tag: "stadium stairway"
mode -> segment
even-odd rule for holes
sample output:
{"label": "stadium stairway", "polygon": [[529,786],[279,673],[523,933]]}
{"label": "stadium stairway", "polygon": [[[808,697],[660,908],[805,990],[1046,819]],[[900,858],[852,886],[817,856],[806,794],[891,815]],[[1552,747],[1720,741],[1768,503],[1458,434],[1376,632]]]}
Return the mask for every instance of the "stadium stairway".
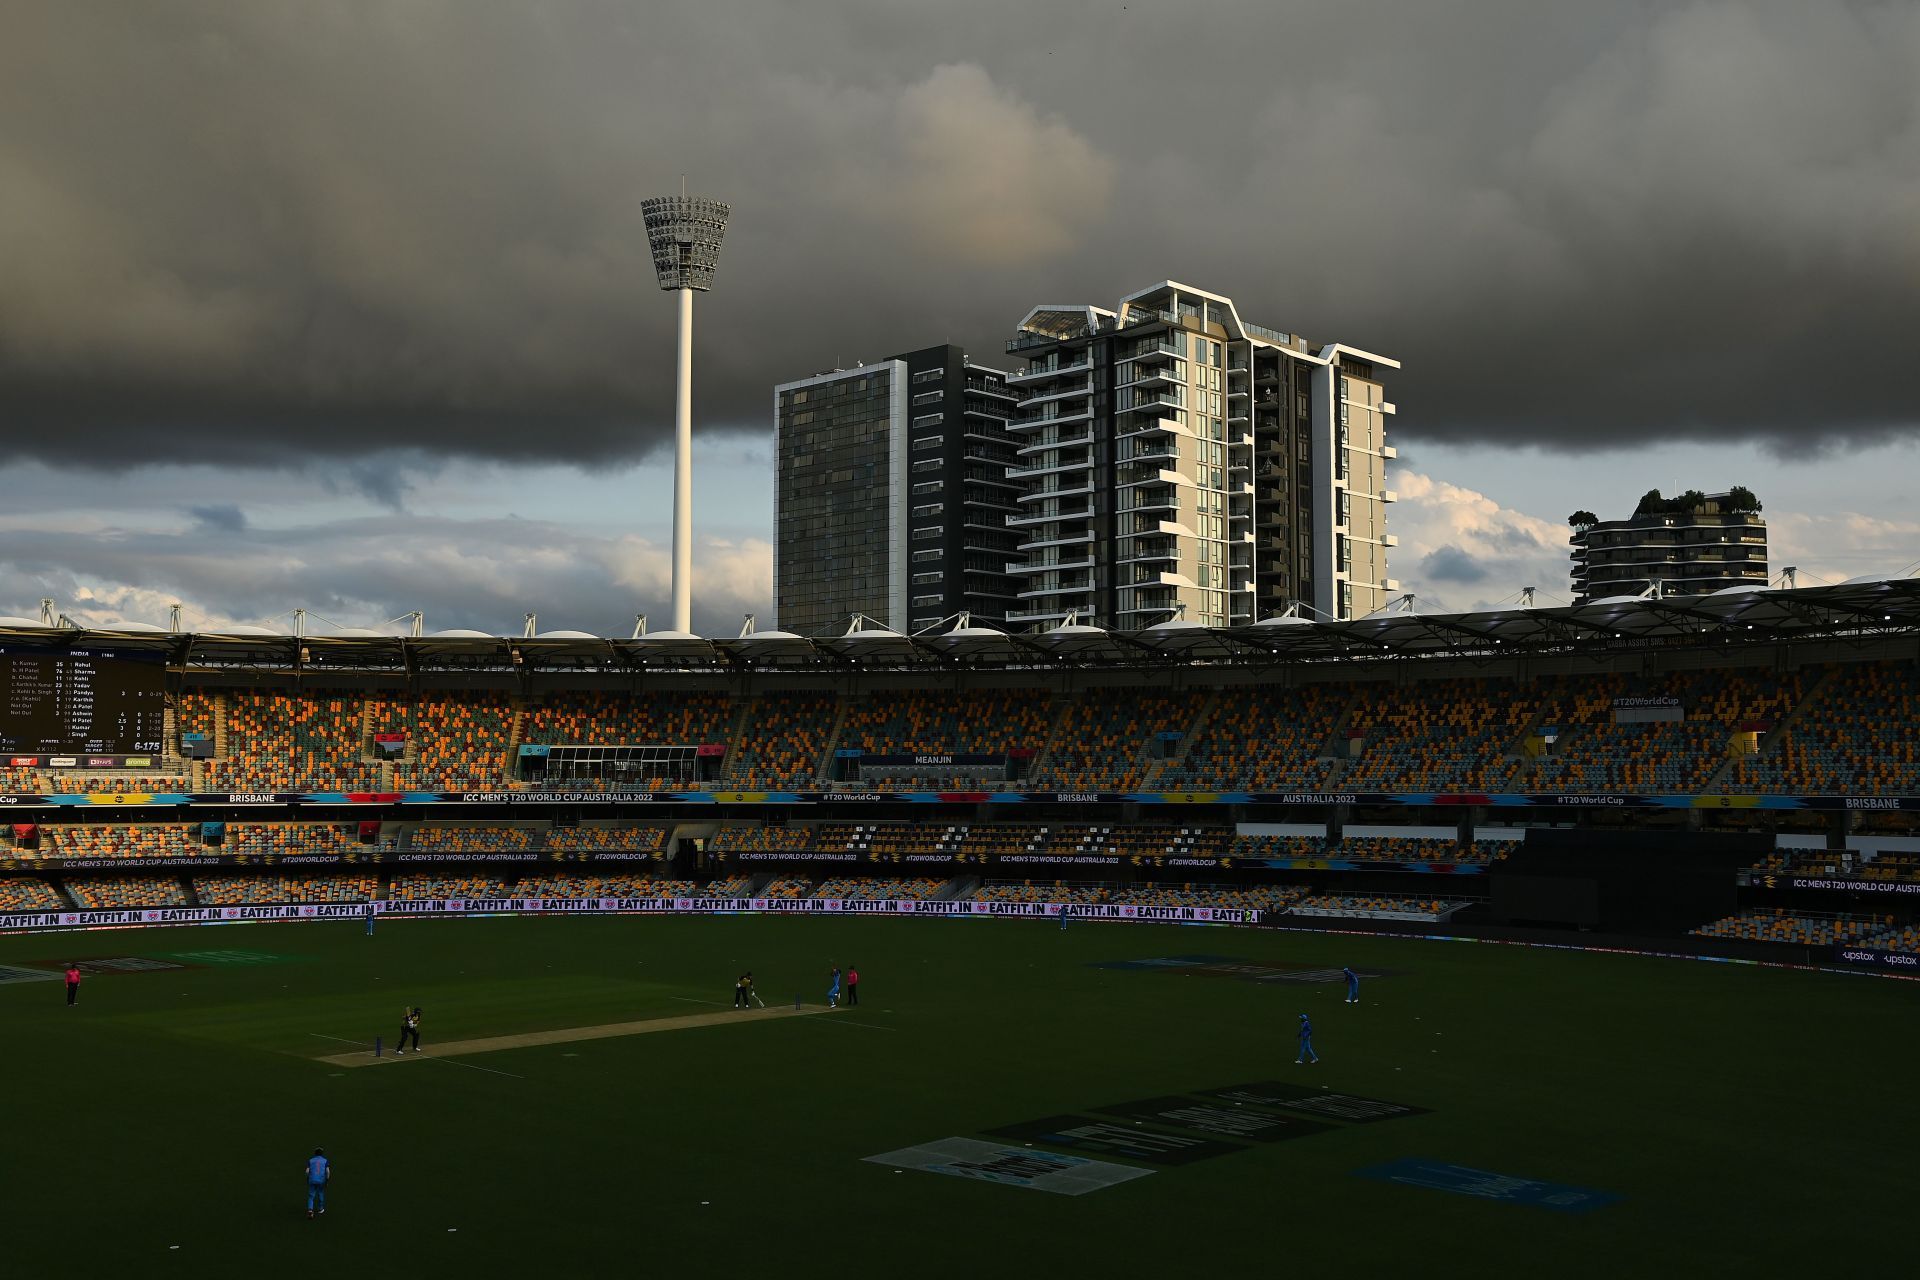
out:
{"label": "stadium stairway", "polygon": [[727,753],[722,762],[721,783],[725,789],[745,789],[735,787],[733,781],[736,763],[740,756],[735,746],[746,741],[747,728],[754,704],[754,697],[750,694],[735,699],[737,708],[730,724],[726,744]]}
{"label": "stadium stairway", "polygon": [[213,729],[214,754],[216,758],[226,759],[228,752],[227,701],[224,692],[213,695],[212,702],[214,718]]}
{"label": "stadium stairway", "polygon": [[1182,736],[1172,755],[1162,759],[1155,759],[1151,756],[1152,742],[1142,743],[1141,750],[1148,753],[1148,764],[1142,778],[1141,790],[1148,791],[1163,789],[1162,778],[1169,765],[1184,759],[1194,744],[1204,732],[1219,703],[1219,691],[1208,690],[1191,718],[1181,729]]}
{"label": "stadium stairway", "polygon": [[1355,758],[1351,753],[1351,733],[1353,717],[1364,696],[1358,687],[1351,690],[1335,721],[1328,738],[1315,758],[1332,761],[1324,785],[1328,789],[1335,789]]}
{"label": "stadium stairway", "polygon": [[957,901],[972,897],[979,889],[983,882],[980,876],[957,876],[947,881],[931,900],[941,902]]}
{"label": "stadium stairway", "polygon": [[[1827,691],[1839,678],[1842,668],[1836,664],[1827,667],[1813,684],[1806,689],[1803,696],[1761,739],[1755,752],[1746,759],[1755,760],[1778,755],[1793,728],[1810,714],[1824,698]],[[1715,773],[1701,789],[1705,792],[1712,792],[1720,789],[1736,760],[1730,759],[1727,765]]]}
{"label": "stadium stairway", "polygon": [[844,729],[849,708],[849,700],[844,696],[837,699],[834,716],[821,757],[816,763],[814,774],[814,786],[824,789],[826,783],[832,776],[831,768],[840,739]]}
{"label": "stadium stairway", "polygon": [[1066,721],[1074,694],[1061,689],[1055,693],[1047,707],[1047,731],[1034,758],[1028,762],[1026,777],[1030,779],[1041,776],[1048,765],[1060,740],[1062,726]]}

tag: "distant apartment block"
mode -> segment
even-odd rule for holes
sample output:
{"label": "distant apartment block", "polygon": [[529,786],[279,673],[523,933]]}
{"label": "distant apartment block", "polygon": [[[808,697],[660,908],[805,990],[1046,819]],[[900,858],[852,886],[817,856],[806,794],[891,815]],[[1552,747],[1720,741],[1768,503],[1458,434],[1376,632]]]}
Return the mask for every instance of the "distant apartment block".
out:
{"label": "distant apartment block", "polygon": [[1016,461],[1007,425],[1018,399],[1002,372],[971,363],[961,347],[936,346],[779,385],[774,396],[776,477],[775,626],[806,636],[839,634],[857,612],[900,632],[923,629],[954,613],[969,612],[976,621],[1003,628],[1017,603],[1009,565],[1019,536],[1007,526],[1020,486],[1006,474]]}
{"label": "distant apartment block", "polygon": [[1022,396],[1010,429],[1018,463],[1008,476],[1020,484],[1012,572],[1019,600],[1007,613],[1014,626],[1053,625],[1073,614],[1118,629],[1139,629],[1176,616],[1216,628],[1250,624],[1301,603],[1327,617],[1356,618],[1384,606],[1399,585],[1389,577],[1386,464],[1396,456],[1385,427],[1396,407],[1386,399],[1384,379],[1397,361],[1343,344],[1320,344],[1240,319],[1232,299],[1172,281],[1129,294],[1112,310],[1089,305],[1048,305],[1030,310],[1006,349],[1027,362],[1007,378]]}
{"label": "distant apartment block", "polygon": [[1767,532],[1758,501],[1749,490],[1738,488],[1710,495],[1694,491],[1672,498],[1663,498],[1657,489],[1644,495],[1631,518],[1605,521],[1584,510],[1571,516],[1571,586],[1576,602],[1644,594],[1657,582],[1663,595],[1701,595],[1734,587],[1765,585],[1769,581]]}

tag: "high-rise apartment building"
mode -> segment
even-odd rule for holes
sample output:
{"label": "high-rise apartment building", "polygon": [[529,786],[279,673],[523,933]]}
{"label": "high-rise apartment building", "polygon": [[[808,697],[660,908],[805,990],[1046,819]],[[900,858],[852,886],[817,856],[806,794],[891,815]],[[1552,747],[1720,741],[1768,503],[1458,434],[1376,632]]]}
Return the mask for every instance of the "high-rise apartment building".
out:
{"label": "high-rise apartment building", "polygon": [[1016,600],[1007,567],[1019,537],[1007,527],[1019,486],[1006,475],[1015,461],[1007,423],[1017,401],[1002,372],[970,363],[961,347],[937,346],[780,385],[774,396],[776,479],[775,626],[806,636],[838,634],[858,612],[899,631],[919,630],[963,610],[989,625],[1004,626]]}
{"label": "high-rise apartment building", "polygon": [[1764,586],[1769,580],[1766,522],[1759,514],[1760,504],[1750,490],[1737,488],[1714,494],[1691,492],[1667,499],[1656,490],[1644,495],[1629,519],[1602,521],[1589,512],[1576,512],[1571,518],[1571,583],[1576,602],[1643,594],[1657,582],[1664,595],[1701,595],[1736,586]]}
{"label": "high-rise apartment building", "polygon": [[1125,297],[1114,310],[1085,305],[1036,307],[1006,348],[1028,362],[1007,379],[1023,396],[1010,428],[1021,462],[1008,474],[1023,486],[1011,525],[1019,531],[1014,625],[1056,623],[1075,613],[1118,629],[1140,629],[1175,615],[1209,626],[1246,625],[1302,602],[1325,616],[1351,619],[1382,607],[1399,585],[1387,576],[1386,504],[1385,465],[1396,453],[1386,441],[1386,420],[1396,409],[1385,397],[1382,379],[1398,362],[1341,344],[1316,346],[1299,337],[1242,321],[1229,297],[1166,281]]}

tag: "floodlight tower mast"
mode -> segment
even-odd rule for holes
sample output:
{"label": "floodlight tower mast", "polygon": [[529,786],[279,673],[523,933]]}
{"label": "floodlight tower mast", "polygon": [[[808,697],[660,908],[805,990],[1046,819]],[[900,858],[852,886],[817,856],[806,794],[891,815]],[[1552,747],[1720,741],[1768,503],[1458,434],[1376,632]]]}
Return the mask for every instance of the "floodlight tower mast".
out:
{"label": "floodlight tower mast", "polygon": [[684,194],[647,200],[641,206],[660,289],[678,294],[678,345],[674,469],[672,598],[673,630],[691,632],[690,606],[692,540],[691,517],[691,401],[693,292],[710,290],[730,209],[726,204]]}

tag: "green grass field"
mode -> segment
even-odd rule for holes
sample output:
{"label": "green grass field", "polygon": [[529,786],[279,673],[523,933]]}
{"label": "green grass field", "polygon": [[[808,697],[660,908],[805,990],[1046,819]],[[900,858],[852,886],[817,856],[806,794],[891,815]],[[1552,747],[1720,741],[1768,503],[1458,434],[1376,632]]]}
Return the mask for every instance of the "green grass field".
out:
{"label": "green grass field", "polygon": [[[385,922],[371,940],[353,923],[138,930],[0,938],[0,966],[134,955],[193,967],[90,977],[71,1011],[57,982],[0,984],[9,1062],[0,1189],[8,1276],[353,1276],[365,1270],[472,1276],[625,1273],[762,1275],[1210,1275],[1259,1266],[1324,1274],[1897,1275],[1917,1144],[1909,1068],[1920,1045],[1920,985],[1872,978],[1543,950],[1194,927],[884,919],[590,917]],[[1426,1107],[1430,1113],[1258,1144],[1076,1197],[869,1164],[864,1157],[1016,1123],[1170,1095],[1278,1079]],[[316,1060],[395,1030],[403,1002],[424,1005],[426,1042],[703,1012],[750,966],[767,1001],[823,1003],[827,967],[853,961],[864,977],[859,1011],[547,1046],[349,1071]],[[1610,1193],[1620,1200],[1582,1215],[1361,1178],[1356,1170],[1414,1157]],[[1094,963],[1196,953],[1281,965],[1380,967],[1355,1008],[1340,987],[1094,967]],[[336,1159],[329,1214],[306,1220],[301,1164],[316,1144]],[[1293,1020],[1312,1013],[1322,1065],[1294,1066]]]}

